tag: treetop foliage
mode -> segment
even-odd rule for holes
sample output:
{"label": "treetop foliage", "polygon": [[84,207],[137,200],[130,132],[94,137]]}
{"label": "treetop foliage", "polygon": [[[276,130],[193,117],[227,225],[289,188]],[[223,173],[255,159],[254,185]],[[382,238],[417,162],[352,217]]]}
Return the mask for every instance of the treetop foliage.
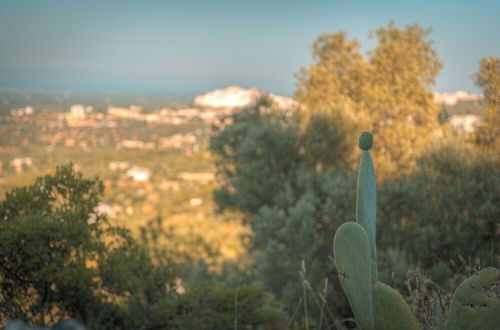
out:
{"label": "treetop foliage", "polygon": [[480,71],[474,75],[476,85],[482,88],[487,109],[487,121],[480,129],[478,135],[478,142],[494,146],[497,151],[500,150],[500,67],[500,57],[488,57],[480,60]]}
{"label": "treetop foliage", "polygon": [[422,152],[430,134],[436,130],[438,109],[429,90],[441,68],[441,62],[427,37],[431,33],[431,29],[424,29],[418,24],[408,26],[404,29],[398,29],[392,21],[387,27],[382,27],[372,32],[371,36],[377,40],[377,46],[369,52],[366,57],[361,54],[359,42],[348,39],[345,32],[321,35],[313,44],[313,64],[299,72],[296,94],[297,99],[308,107],[304,118],[308,118],[315,113],[325,113],[332,117],[340,124],[352,128],[346,138],[352,140],[360,130],[373,132],[378,138],[374,153],[382,167],[377,174],[381,180],[408,174],[414,169],[417,156]]}

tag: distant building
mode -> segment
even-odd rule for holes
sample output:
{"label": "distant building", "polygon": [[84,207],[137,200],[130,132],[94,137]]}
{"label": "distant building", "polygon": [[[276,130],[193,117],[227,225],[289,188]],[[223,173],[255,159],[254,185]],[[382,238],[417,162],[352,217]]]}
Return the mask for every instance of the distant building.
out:
{"label": "distant building", "polygon": [[216,179],[213,173],[209,172],[180,172],[178,175],[180,179],[187,181],[191,181],[201,183],[208,183]]}
{"label": "distant building", "polygon": [[144,148],[144,142],[139,140],[122,140],[121,142],[121,146],[127,148],[137,148],[141,149]]}
{"label": "distant building", "polygon": [[91,106],[86,106],[79,104],[75,104],[70,107],[70,114],[75,118],[85,118],[87,114],[88,114],[93,112],[93,107]]}
{"label": "distant building", "polygon": [[199,116],[201,112],[198,109],[194,108],[184,108],[186,109],[181,109],[177,110],[176,115],[182,117],[190,118],[194,118]]}
{"label": "distant building", "polygon": [[165,190],[178,191],[180,188],[180,184],[178,181],[174,180],[164,180],[160,183],[159,187],[160,189]]}
{"label": "distant building", "polygon": [[203,119],[205,121],[212,121],[216,119],[217,118],[217,114],[215,112],[211,111],[205,111],[200,113],[199,118]]}
{"label": "distant building", "polygon": [[131,165],[127,162],[123,161],[116,161],[114,162],[109,162],[108,165],[109,170],[113,171],[124,170],[128,169],[130,166]]}
{"label": "distant building", "polygon": [[481,120],[479,116],[472,114],[467,114],[463,115],[453,115],[449,118],[449,122],[452,127],[456,130],[460,132],[465,134],[469,134],[473,133],[480,124]]}
{"label": "distant building", "polygon": [[191,144],[196,142],[197,141],[197,137],[195,135],[191,134],[185,134],[187,135],[180,134],[176,134],[169,137],[161,138],[159,140],[159,146],[163,148],[180,148],[186,145],[187,144]]}
{"label": "distant building", "polygon": [[69,138],[64,141],[64,146],[67,147],[74,147],[76,143],[77,142],[73,139]]}
{"label": "distant building", "polygon": [[454,105],[459,101],[473,101],[482,99],[482,95],[478,94],[474,94],[468,93],[464,91],[458,91],[454,93],[434,93],[434,100],[436,103],[448,105]]}
{"label": "distant building", "polygon": [[143,119],[143,115],[141,114],[142,108],[143,107],[135,106],[130,106],[129,108],[125,108],[111,107],[108,108],[108,114],[117,117],[121,118],[125,118],[141,120]]}
{"label": "distant building", "polygon": [[126,173],[127,176],[132,178],[134,181],[143,182],[148,181],[150,177],[150,170],[146,168],[134,166],[135,167],[130,168]]}
{"label": "distant building", "polygon": [[203,199],[199,198],[191,198],[190,201],[190,205],[193,206],[198,206],[202,204],[203,203]]}
{"label": "distant building", "polygon": [[75,104],[70,107],[69,112],[65,114],[65,118],[66,122],[69,127],[81,127],[92,126],[95,124],[93,120],[91,120],[89,116],[93,111],[93,106],[86,106],[79,104]]}
{"label": "distant building", "polygon": [[22,157],[20,158],[16,158],[11,161],[11,166],[14,167],[16,172],[18,173],[23,172],[23,170],[31,167],[32,165],[32,159],[29,157]]}
{"label": "distant building", "polygon": [[26,106],[28,107],[16,109],[11,110],[11,115],[14,116],[19,117],[27,115],[32,115],[34,112],[34,108],[30,106]]}
{"label": "distant building", "polygon": [[144,115],[144,120],[148,122],[157,122],[160,118],[161,117],[157,114],[155,113],[151,114],[148,114]]}

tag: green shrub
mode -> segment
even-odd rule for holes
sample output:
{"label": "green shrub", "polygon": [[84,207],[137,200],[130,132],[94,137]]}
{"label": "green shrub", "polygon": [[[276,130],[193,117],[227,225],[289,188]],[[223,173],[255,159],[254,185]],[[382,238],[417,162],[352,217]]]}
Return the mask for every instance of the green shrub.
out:
{"label": "green shrub", "polygon": [[469,257],[478,258],[483,265],[494,264],[498,262],[495,258],[500,254],[498,217],[500,213],[500,196],[497,191],[500,184],[500,169],[498,158],[492,157],[471,146],[464,145],[455,140],[432,147],[419,161],[417,171],[403,183],[395,182],[388,182],[381,187],[379,195],[379,228],[388,234],[379,237],[383,245],[401,248],[406,251],[408,260],[424,270],[428,270],[442,278],[447,277],[439,275],[459,270],[454,268],[453,263],[457,263],[459,256],[466,259]]}
{"label": "green shrub", "polygon": [[257,283],[246,284],[233,288],[229,288],[220,283],[215,284],[205,283],[194,288],[181,295],[174,305],[175,311],[174,329],[202,329],[206,330],[243,329],[281,329],[285,328],[287,317],[279,303]]}

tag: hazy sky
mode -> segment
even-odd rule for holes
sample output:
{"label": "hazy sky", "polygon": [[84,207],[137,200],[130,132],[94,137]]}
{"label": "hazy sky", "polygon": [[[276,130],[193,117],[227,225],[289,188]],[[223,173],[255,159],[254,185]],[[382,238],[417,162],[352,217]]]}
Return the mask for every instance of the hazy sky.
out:
{"label": "hazy sky", "polygon": [[369,31],[385,25],[393,18],[399,28],[417,22],[424,27],[433,27],[432,39],[444,66],[434,90],[444,92],[459,90],[478,92],[470,77],[478,68],[478,59],[488,56],[500,56],[500,1],[460,1],[359,1],[316,1],[270,0],[264,1],[212,0],[144,1],[68,0],[0,0],[0,87],[37,88],[99,91],[144,91],[174,93],[199,93],[233,84],[292,95],[296,80],[293,75],[311,62],[310,45],[319,34],[344,30],[352,37],[362,42],[364,51],[373,47],[374,41],[368,38]]}

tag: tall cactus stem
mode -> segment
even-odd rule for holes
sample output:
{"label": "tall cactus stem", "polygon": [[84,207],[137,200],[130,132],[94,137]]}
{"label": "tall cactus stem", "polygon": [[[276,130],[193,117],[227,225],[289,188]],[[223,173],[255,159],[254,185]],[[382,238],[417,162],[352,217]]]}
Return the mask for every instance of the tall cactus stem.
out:
{"label": "tall cactus stem", "polygon": [[373,135],[364,131],[359,138],[359,146],[362,151],[358,171],[356,206],[356,222],[362,226],[366,231],[369,237],[371,260],[371,279],[373,285],[378,281],[377,261],[376,242],[376,182],[373,161],[369,151],[373,144]]}

